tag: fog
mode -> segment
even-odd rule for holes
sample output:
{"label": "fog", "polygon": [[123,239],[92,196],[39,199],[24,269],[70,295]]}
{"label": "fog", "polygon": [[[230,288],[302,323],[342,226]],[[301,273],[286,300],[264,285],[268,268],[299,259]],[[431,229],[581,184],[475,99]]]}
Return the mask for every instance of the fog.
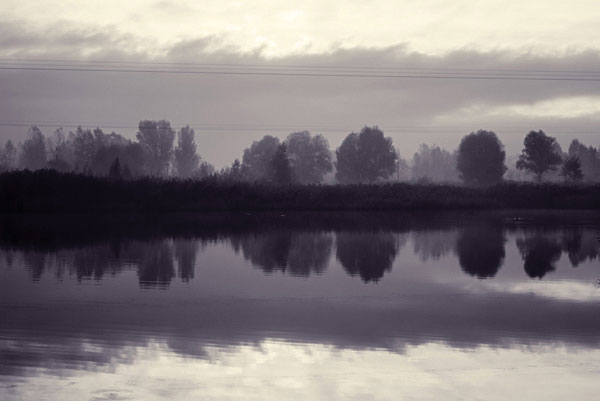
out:
{"label": "fog", "polygon": [[[189,124],[197,133],[198,150],[205,160],[219,168],[229,165],[236,158],[241,158],[243,149],[266,134],[284,139],[290,132],[306,130],[324,135],[335,150],[347,134],[376,124],[392,139],[403,158],[411,158],[421,144],[436,145],[453,152],[463,135],[479,129],[494,130],[503,142],[509,155],[520,152],[524,135],[531,129],[541,129],[555,137],[564,150],[575,137],[587,145],[600,146],[598,127],[600,116],[600,85],[596,80],[600,52],[592,48],[549,53],[519,51],[512,49],[450,49],[441,55],[414,50],[407,44],[372,47],[335,47],[319,53],[301,52],[274,57],[262,48],[246,51],[211,35],[170,41],[156,51],[144,50],[139,37],[114,29],[65,23],[59,26],[22,27],[22,21],[2,20],[1,67],[24,67],[7,59],[69,60],[73,63],[85,60],[137,63],[138,70],[157,69],[157,63],[200,63],[218,72],[237,70],[245,73],[261,68],[277,73],[289,71],[291,66],[311,74],[324,71],[331,76],[276,75],[165,74],[152,72],[50,71],[15,69],[0,69],[0,86],[5,95],[0,100],[0,142],[23,140],[30,124],[73,129],[78,125],[91,128],[100,127],[106,132],[115,131],[133,140],[139,120],[168,119],[176,130]],[[419,78],[373,77],[384,72],[400,75],[419,75]],[[483,73],[518,79],[471,79]],[[521,80],[525,77],[546,77],[550,74],[558,80]],[[339,76],[350,71],[368,73],[360,77]],[[35,62],[35,66],[55,66],[61,63]],[[581,76],[584,71],[587,81],[569,80]],[[434,74],[443,78],[422,78]]]}

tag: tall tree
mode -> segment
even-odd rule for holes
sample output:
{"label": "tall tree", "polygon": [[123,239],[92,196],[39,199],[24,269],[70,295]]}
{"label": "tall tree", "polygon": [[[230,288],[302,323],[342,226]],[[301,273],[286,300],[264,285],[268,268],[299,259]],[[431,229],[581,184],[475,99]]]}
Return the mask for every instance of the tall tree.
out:
{"label": "tall tree", "polygon": [[190,178],[198,167],[200,158],[197,154],[196,146],[194,139],[195,134],[193,129],[188,126],[184,126],[178,133],[178,144],[174,154],[175,169],[178,176],[182,178]]}
{"label": "tall tree", "polygon": [[548,136],[541,130],[539,131],[530,131],[524,141],[524,148],[517,162],[516,167],[521,170],[525,170],[531,172],[535,177],[537,182],[541,182],[544,173],[554,170],[561,164],[562,160],[561,154],[558,150],[558,145],[555,138]]}
{"label": "tall tree", "polygon": [[581,168],[584,181],[600,181],[600,152],[595,148],[591,146],[586,146],[578,141],[576,138],[571,143],[568,150],[569,156],[578,158],[581,164]]}
{"label": "tall tree", "polygon": [[75,167],[83,171],[91,170],[92,160],[97,150],[95,137],[90,129],[83,129],[80,125],[74,134],[71,134],[73,145]]}
{"label": "tall tree", "polygon": [[14,168],[16,164],[16,160],[17,152],[16,148],[10,139],[5,144],[4,148],[0,152],[0,170],[10,170]]}
{"label": "tall tree", "polygon": [[32,126],[29,130],[29,139],[23,142],[21,150],[20,165],[24,168],[32,170],[40,169],[45,167],[47,158],[45,138],[40,129],[36,126]]}
{"label": "tall tree", "polygon": [[108,173],[108,177],[114,180],[120,180],[122,177],[122,172],[120,162],[118,157],[116,157],[110,167]]}
{"label": "tall tree", "polygon": [[561,174],[566,182],[575,182],[583,180],[583,174],[581,168],[581,164],[577,156],[568,156],[564,161],[561,168]]}
{"label": "tall tree", "polygon": [[322,182],[324,175],[331,171],[333,167],[331,159],[328,140],[321,135],[312,136],[308,131],[302,131],[289,134],[286,140],[287,150],[289,157],[291,166],[295,180],[302,184],[313,184]]}
{"label": "tall tree", "polygon": [[269,173],[270,175],[271,162],[280,144],[279,139],[270,135],[266,135],[259,141],[254,141],[250,148],[245,148],[242,161],[242,172],[248,179],[254,181],[270,179]]}
{"label": "tall tree", "polygon": [[358,133],[350,133],[344,140],[336,152],[337,160],[336,165],[337,169],[336,178],[340,183],[372,183],[380,179],[386,179],[396,171],[396,161],[397,155],[390,137],[384,137],[384,133],[377,127],[365,127]]}
{"label": "tall tree", "polygon": [[290,184],[292,182],[293,178],[291,167],[287,152],[287,148],[285,143],[281,143],[278,147],[271,161],[270,166],[270,181],[275,184],[282,185]]}
{"label": "tall tree", "polygon": [[147,154],[148,172],[154,176],[163,176],[168,174],[169,166],[171,161],[173,150],[173,144],[175,137],[175,132],[171,127],[170,122],[166,120],[154,121],[146,120],[140,122],[138,127],[137,138]]}
{"label": "tall tree", "polygon": [[54,132],[47,140],[48,150],[48,158],[55,160],[60,160],[64,161],[69,164],[72,164],[74,160],[73,150],[70,142],[64,132],[62,128],[57,128]]}
{"label": "tall tree", "polygon": [[505,161],[505,153],[503,145],[497,137],[495,133],[491,131],[480,130],[471,133],[462,139],[458,149],[457,158],[457,168],[463,181],[470,185],[490,185],[500,182],[506,170]]}

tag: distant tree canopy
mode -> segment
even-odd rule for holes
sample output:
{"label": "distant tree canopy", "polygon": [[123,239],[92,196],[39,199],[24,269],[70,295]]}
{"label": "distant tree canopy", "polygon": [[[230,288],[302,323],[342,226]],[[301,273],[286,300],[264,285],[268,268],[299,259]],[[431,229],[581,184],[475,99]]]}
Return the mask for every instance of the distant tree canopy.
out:
{"label": "distant tree canopy", "polygon": [[530,131],[524,141],[524,148],[517,162],[516,167],[521,170],[525,170],[531,172],[535,177],[537,182],[541,182],[544,173],[554,170],[561,164],[562,160],[560,149],[554,137],[547,136],[542,130],[538,131]]}
{"label": "distant tree canopy", "polygon": [[293,180],[292,170],[291,167],[287,152],[287,148],[285,143],[281,143],[278,147],[276,151],[271,160],[269,168],[269,181],[274,184],[281,185],[291,184]]}
{"label": "distant tree canopy", "polygon": [[114,179],[121,179],[122,177],[122,172],[119,159],[118,156],[111,165],[109,169],[108,176],[109,178]]}
{"label": "distant tree canopy", "polygon": [[156,121],[147,120],[139,122],[138,132],[136,136],[139,142],[147,153],[148,172],[154,176],[163,176],[168,174],[169,167],[173,151],[173,144],[175,137],[175,131],[172,129],[169,121],[164,120]]}
{"label": "distant tree canopy", "polygon": [[107,177],[115,159],[119,159],[122,177],[126,178],[153,175],[168,175],[172,169],[175,174],[185,166],[193,172],[185,175],[201,178],[214,173],[214,168],[208,163],[198,164],[199,160],[193,140],[193,130],[188,127],[182,128],[176,156],[172,145],[174,133],[168,121],[141,121],[138,142],[133,142],[114,132],[106,135],[100,128],[90,129],[79,126],[75,131],[65,135],[62,128],[56,129],[50,137],[44,137],[39,128],[32,126],[29,130],[29,138],[20,144],[18,152],[10,140],[0,150],[0,172],[18,167],[34,170],[46,168],[64,172],[73,172]]}
{"label": "distant tree canopy", "polygon": [[423,143],[419,148],[418,152],[414,153],[412,164],[412,175],[413,179],[420,180],[438,182],[454,182],[459,180],[458,173],[456,166],[456,156],[453,154],[437,146],[429,146]]}
{"label": "distant tree canopy", "polygon": [[190,178],[198,168],[200,158],[197,154],[196,147],[194,140],[195,132],[188,126],[184,126],[178,133],[178,145],[174,153],[174,160],[175,170],[178,176],[182,178]]}
{"label": "distant tree canopy", "polygon": [[568,182],[577,182],[583,180],[583,174],[581,168],[581,164],[577,156],[568,156],[564,161],[561,168],[561,176],[563,176],[564,180]]}
{"label": "distant tree canopy", "polygon": [[98,148],[95,138],[90,129],[83,129],[80,125],[73,135],[73,149],[75,166],[80,169],[83,170],[91,169],[92,160]]}
{"label": "distant tree canopy", "polygon": [[494,132],[489,131],[479,130],[468,135],[463,138],[460,143],[457,154],[457,168],[464,182],[471,185],[490,185],[500,182],[506,170],[504,148]]}
{"label": "distant tree canopy", "polygon": [[45,167],[49,169],[52,169],[61,172],[67,172],[71,171],[71,166],[64,160],[56,156],[52,159],[48,161]]}
{"label": "distant tree canopy", "polygon": [[12,170],[16,166],[17,156],[17,148],[13,145],[12,141],[8,140],[0,151],[0,171]]}
{"label": "distant tree canopy", "polygon": [[123,172],[127,170],[134,176],[140,176],[147,175],[146,170],[146,154],[142,146],[138,143],[132,143],[128,141],[125,145],[112,144],[98,149],[92,160],[91,168],[91,172],[95,175],[101,176],[105,175],[116,158],[120,160]]}
{"label": "distant tree canopy", "polygon": [[305,184],[313,184],[322,182],[325,174],[331,172],[333,167],[331,159],[331,155],[328,141],[321,135],[312,136],[308,131],[302,131],[289,134],[286,140],[287,150],[292,171],[295,179],[298,183]]}
{"label": "distant tree canopy", "polygon": [[250,147],[244,150],[242,162],[242,171],[245,177],[252,181],[257,181],[268,180],[272,161],[274,156],[278,149],[280,142],[278,138],[266,134],[260,141],[254,141]]}
{"label": "distant tree canopy", "polygon": [[568,155],[571,157],[577,157],[580,162],[584,181],[600,181],[600,152],[595,148],[591,146],[585,146],[576,139],[574,139],[571,143],[568,150]]}
{"label": "distant tree canopy", "polygon": [[45,167],[47,158],[45,138],[40,129],[33,125],[29,130],[29,139],[23,142],[21,150],[20,165],[23,168],[32,170],[36,170]]}
{"label": "distant tree canopy", "polygon": [[[318,184],[325,180],[333,169],[332,156],[328,142],[323,135],[312,135],[307,131],[291,132],[282,143],[278,137],[267,135],[244,150],[243,158],[216,172],[212,165],[202,160],[196,149],[194,130],[188,126],[183,127],[176,133],[167,120],[146,120],[139,123],[136,140],[130,140],[114,132],[106,134],[99,128],[92,129],[79,126],[66,134],[61,127],[46,137],[37,126],[30,127],[28,138],[16,146],[10,141],[0,145],[0,172],[16,169],[36,170],[45,168],[66,172],[107,177],[114,160],[118,159],[123,179],[146,176],[163,177],[175,176],[197,180],[206,179],[239,182],[258,181],[276,183]],[[435,145],[422,144],[409,162],[403,159],[388,137],[377,127],[365,126],[360,132],[348,134],[336,151],[335,178],[340,184],[384,182],[390,180],[454,183],[461,179],[469,185],[489,185],[501,180],[506,169],[506,155],[502,144],[494,132],[481,130],[463,137],[457,150],[452,153]],[[548,175],[550,180],[557,181],[561,175],[566,182],[600,182],[600,150],[584,145],[577,140],[571,142],[567,156],[554,138],[548,136],[542,131],[530,131],[525,138],[521,156],[510,155],[511,170],[506,174],[508,180],[527,180],[530,173],[540,182],[545,174],[560,167],[560,171]],[[174,149],[175,136],[178,141]]]}
{"label": "distant tree canopy", "polygon": [[339,182],[344,184],[353,183],[372,183],[381,179],[385,179],[395,172],[397,154],[390,137],[384,137],[384,133],[377,127],[364,127],[359,134],[355,133],[349,134],[344,140],[336,152],[337,159],[336,164],[337,169],[336,178]]}

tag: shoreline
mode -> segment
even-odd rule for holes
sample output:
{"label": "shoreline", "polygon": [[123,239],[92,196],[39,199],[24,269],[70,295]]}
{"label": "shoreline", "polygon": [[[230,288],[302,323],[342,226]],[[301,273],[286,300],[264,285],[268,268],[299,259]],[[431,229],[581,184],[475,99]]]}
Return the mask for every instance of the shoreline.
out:
{"label": "shoreline", "polygon": [[444,184],[398,183],[340,185],[295,185],[277,186],[260,183],[226,182],[210,179],[197,181],[169,179],[145,178],[125,181],[45,170],[33,171],[16,171],[0,174],[0,213],[155,213],[200,212],[287,212],[402,211],[446,211],[509,210],[513,209],[534,210],[600,210],[600,184],[576,185],[545,183],[504,182],[490,187],[472,187]]}

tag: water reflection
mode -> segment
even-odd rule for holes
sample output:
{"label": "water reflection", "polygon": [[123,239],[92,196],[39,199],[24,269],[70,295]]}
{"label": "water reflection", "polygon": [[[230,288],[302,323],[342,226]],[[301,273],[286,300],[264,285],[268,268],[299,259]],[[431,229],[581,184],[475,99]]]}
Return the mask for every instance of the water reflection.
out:
{"label": "water reflection", "polygon": [[559,259],[562,253],[562,248],[560,243],[555,239],[542,233],[535,233],[524,238],[517,238],[516,243],[524,261],[524,269],[529,277],[541,279],[548,273],[555,271],[555,264]]}
{"label": "water reflection", "polygon": [[178,267],[178,276],[182,281],[187,282],[194,278],[196,257],[199,247],[203,247],[201,243],[190,239],[183,239],[179,238],[174,240],[174,254]]}
{"label": "water reflection", "polygon": [[599,244],[600,240],[600,236],[595,236],[591,230],[582,230],[580,229],[573,228],[564,230],[562,238],[562,247],[568,255],[569,260],[572,266],[576,268],[579,264],[589,260],[593,260],[597,258],[599,253],[600,248]]}
{"label": "water reflection", "polygon": [[336,237],[336,241],[337,249],[336,256],[347,273],[352,276],[357,275],[365,282],[375,281],[376,282],[382,278],[386,272],[392,270],[392,264],[399,249],[399,244],[396,236],[390,233],[380,232],[355,233],[341,232]]}
{"label": "water reflection", "polygon": [[460,265],[465,273],[481,279],[494,277],[499,270],[504,260],[505,254],[505,238],[501,227],[495,226],[474,226],[463,229],[456,243],[456,252],[458,256]]}
{"label": "water reflection", "polygon": [[453,228],[442,230],[438,229],[426,230],[415,230],[413,233],[414,253],[420,256],[420,259],[424,262],[431,260],[436,261],[450,253],[454,250],[458,233],[454,226]]}
{"label": "water reflection", "polygon": [[584,226],[570,226],[558,229],[541,228],[536,226],[515,227],[487,222],[474,221],[456,228],[456,224],[442,229],[437,228],[408,230],[403,226],[401,231],[388,230],[332,229],[324,230],[266,229],[240,233],[206,235],[204,231],[198,238],[187,233],[185,237],[161,238],[155,237],[145,240],[128,239],[118,237],[73,247],[68,241],[61,247],[61,237],[54,237],[51,248],[34,236],[22,247],[0,242],[0,254],[5,266],[21,265],[25,267],[34,281],[39,281],[46,272],[59,279],[71,274],[79,280],[102,280],[105,275],[113,277],[125,271],[136,270],[140,287],[166,289],[176,277],[185,283],[194,279],[197,256],[210,244],[225,244],[251,264],[267,274],[282,273],[291,276],[306,277],[323,274],[331,263],[331,256],[334,246],[336,259],[349,276],[358,276],[365,283],[380,281],[391,270],[400,250],[409,239],[413,245],[413,253],[423,262],[434,263],[454,253],[463,272],[478,279],[493,278],[498,274],[505,260],[507,235],[511,236],[521,256],[525,273],[532,278],[542,279],[555,270],[557,262],[564,253],[572,268],[599,258],[600,243],[596,229]]}
{"label": "water reflection", "polygon": [[[543,378],[545,371],[531,366],[532,359],[544,364],[569,362],[560,373],[598,369],[590,361],[600,346],[598,241],[600,222],[590,222],[589,217],[564,224],[533,219],[525,224],[492,216],[425,218],[377,215],[342,218],[323,223],[323,217],[293,219],[251,217],[237,225],[216,219],[179,228],[165,222],[139,230],[119,225],[112,231],[106,227],[93,234],[43,235],[52,225],[0,227],[0,394],[11,392],[16,400],[29,390],[33,398],[67,398],[47,376],[73,377],[73,388],[86,388],[92,393],[73,393],[76,399],[129,396],[140,399],[190,399],[192,392],[184,392],[174,376],[179,368],[190,389],[202,386],[206,393],[231,398],[225,389],[237,389],[241,382],[251,390],[283,382],[307,390],[312,375],[301,366],[330,366],[319,373],[327,377],[356,375],[367,390],[343,391],[341,398],[374,392],[400,372],[410,372],[411,378],[430,375],[442,366],[459,366],[452,381],[491,364]],[[263,363],[267,366],[255,381],[245,373]],[[2,388],[2,380],[15,380],[32,387]],[[165,376],[163,393],[148,393]],[[309,398],[327,398],[325,390]],[[158,382],[138,382],[153,375]],[[481,373],[492,380],[498,372]],[[457,399],[469,398],[468,394],[457,392]]]}
{"label": "water reflection", "polygon": [[288,273],[293,276],[301,276],[306,277],[312,274],[321,274],[326,268],[330,257],[333,239],[331,233],[311,232],[276,231],[231,238],[231,245],[236,252],[241,250],[243,257],[253,265],[260,268],[266,273],[270,274],[277,271]]}

